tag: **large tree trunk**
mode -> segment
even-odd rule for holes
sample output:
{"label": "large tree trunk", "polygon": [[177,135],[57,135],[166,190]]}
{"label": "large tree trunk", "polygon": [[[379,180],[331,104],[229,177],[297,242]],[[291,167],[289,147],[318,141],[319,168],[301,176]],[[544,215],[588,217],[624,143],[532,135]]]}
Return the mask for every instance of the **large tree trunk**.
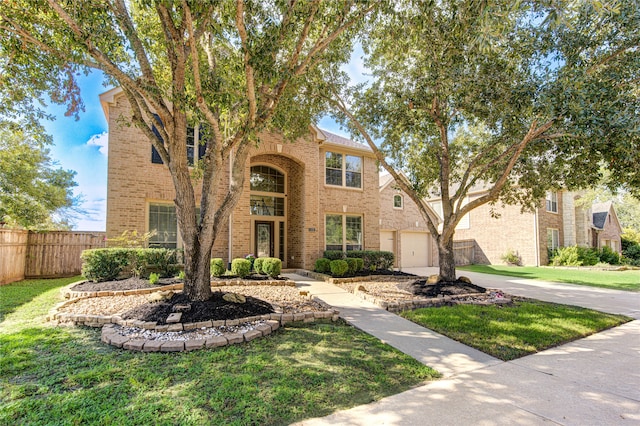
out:
{"label": "large tree trunk", "polygon": [[213,242],[212,240],[208,245],[206,241],[203,243],[196,237],[194,244],[184,246],[184,257],[185,277],[184,292],[190,300],[197,301],[202,301],[207,300],[212,296],[211,287],[210,269],[211,249]]}
{"label": "large tree trunk", "polygon": [[441,236],[438,242],[439,262],[439,273],[443,280],[452,282],[456,280],[455,258],[453,246],[453,238],[443,239],[445,238]]}

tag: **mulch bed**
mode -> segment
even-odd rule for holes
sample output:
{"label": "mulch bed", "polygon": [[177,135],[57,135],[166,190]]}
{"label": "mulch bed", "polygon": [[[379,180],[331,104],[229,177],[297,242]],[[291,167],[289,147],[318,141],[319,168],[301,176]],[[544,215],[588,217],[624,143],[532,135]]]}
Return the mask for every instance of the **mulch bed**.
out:
{"label": "mulch bed", "polygon": [[236,319],[273,313],[273,307],[268,303],[259,299],[247,296],[245,303],[238,303],[228,302],[223,299],[224,292],[213,292],[213,296],[209,300],[200,302],[190,301],[183,293],[176,293],[168,300],[144,304],[121,315],[123,319],[137,319],[143,321],[157,322],[159,324],[166,324],[167,317],[173,312],[177,312],[176,305],[190,305],[190,309],[182,312],[181,323],[190,323],[212,320]]}
{"label": "mulch bed", "polygon": [[446,295],[453,296],[462,294],[485,293],[487,288],[461,281],[449,282],[440,282],[436,284],[427,284],[426,280],[418,280],[418,281],[403,283],[398,283],[398,288],[408,291],[415,295],[430,297],[437,297],[440,295]]}

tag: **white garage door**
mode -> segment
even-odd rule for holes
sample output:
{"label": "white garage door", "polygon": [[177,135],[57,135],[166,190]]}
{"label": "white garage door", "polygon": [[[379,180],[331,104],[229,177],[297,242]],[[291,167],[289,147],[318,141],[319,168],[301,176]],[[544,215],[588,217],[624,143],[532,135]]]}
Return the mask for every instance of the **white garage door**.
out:
{"label": "white garage door", "polygon": [[409,233],[401,233],[401,262],[400,266],[404,268],[411,267],[421,267],[430,266],[429,239],[429,234],[420,232],[413,232]]}

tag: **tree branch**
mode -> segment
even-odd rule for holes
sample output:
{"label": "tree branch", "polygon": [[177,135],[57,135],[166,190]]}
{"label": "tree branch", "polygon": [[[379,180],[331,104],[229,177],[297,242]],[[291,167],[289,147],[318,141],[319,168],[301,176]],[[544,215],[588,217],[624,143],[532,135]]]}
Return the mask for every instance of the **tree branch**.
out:
{"label": "tree branch", "polygon": [[244,21],[244,0],[236,0],[236,25],[241,42],[242,48],[244,52],[244,61],[246,77],[246,82],[247,86],[246,91],[249,107],[248,123],[250,127],[255,126],[257,113],[257,105],[255,91],[255,81],[253,68],[250,64],[251,56],[248,44],[248,37]]}

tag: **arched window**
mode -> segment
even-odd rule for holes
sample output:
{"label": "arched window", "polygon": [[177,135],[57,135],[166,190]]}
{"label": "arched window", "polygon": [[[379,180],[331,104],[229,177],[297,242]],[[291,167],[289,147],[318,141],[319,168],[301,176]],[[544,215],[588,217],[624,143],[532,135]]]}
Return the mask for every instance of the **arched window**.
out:
{"label": "arched window", "polygon": [[398,209],[402,209],[403,207],[403,199],[402,195],[398,194],[395,194],[393,200],[393,207]]}
{"label": "arched window", "polygon": [[285,200],[284,196],[276,196],[271,194],[285,194],[285,175],[281,172],[268,166],[263,165],[251,166],[250,179],[250,188],[251,192],[250,199],[250,214],[262,216],[285,216]]}

